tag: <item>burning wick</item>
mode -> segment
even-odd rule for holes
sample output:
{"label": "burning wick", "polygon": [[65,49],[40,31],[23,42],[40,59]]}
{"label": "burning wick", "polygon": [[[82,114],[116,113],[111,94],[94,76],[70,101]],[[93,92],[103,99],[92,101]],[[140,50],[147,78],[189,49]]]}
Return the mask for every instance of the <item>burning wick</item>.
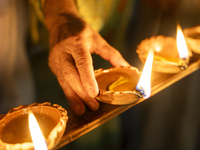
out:
{"label": "burning wick", "polygon": [[177,24],[177,35],[176,39],[178,52],[179,52],[180,59],[181,59],[179,64],[180,64],[179,66],[181,70],[185,70],[188,66],[188,65],[187,61],[189,56],[188,52],[189,54],[187,47],[185,39],[181,28],[179,24]]}
{"label": "burning wick", "polygon": [[31,135],[31,136],[35,150],[48,150],[46,142],[46,140],[45,140],[40,128],[34,115],[30,110],[28,115],[29,121],[29,127]]}
{"label": "burning wick", "polygon": [[154,54],[154,50],[151,49],[148,54],[143,70],[139,81],[136,87],[136,93],[140,98],[144,97],[142,98],[148,98],[150,96],[151,92],[151,73],[153,61]]}
{"label": "burning wick", "polygon": [[187,60],[185,59],[181,59],[179,63],[180,64],[179,67],[182,71],[183,70],[187,69],[188,65]]}

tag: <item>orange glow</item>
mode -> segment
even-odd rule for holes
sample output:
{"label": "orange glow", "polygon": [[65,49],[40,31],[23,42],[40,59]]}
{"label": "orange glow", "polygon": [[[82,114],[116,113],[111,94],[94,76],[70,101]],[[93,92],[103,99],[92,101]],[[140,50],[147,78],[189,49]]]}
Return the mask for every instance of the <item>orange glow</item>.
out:
{"label": "orange glow", "polygon": [[176,36],[177,47],[179,54],[180,58],[183,59],[187,59],[189,56],[189,54],[186,43],[182,30],[179,24],[177,26],[177,38]]}
{"label": "orange glow", "polygon": [[162,51],[161,50],[161,47],[158,45],[155,46],[155,51],[158,52]]}
{"label": "orange glow", "polygon": [[151,49],[148,54],[143,70],[139,81],[136,87],[136,89],[143,97],[144,98],[148,98],[151,94],[151,75],[153,60],[154,54],[154,50]]}
{"label": "orange glow", "polygon": [[31,135],[33,143],[35,150],[48,150],[46,142],[40,128],[34,115],[31,111],[30,111],[28,115],[29,119],[29,128]]}

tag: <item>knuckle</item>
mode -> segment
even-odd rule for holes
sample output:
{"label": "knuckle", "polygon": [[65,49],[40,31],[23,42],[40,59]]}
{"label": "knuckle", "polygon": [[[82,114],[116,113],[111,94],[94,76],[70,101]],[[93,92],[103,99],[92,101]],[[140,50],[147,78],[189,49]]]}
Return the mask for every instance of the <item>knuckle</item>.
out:
{"label": "knuckle", "polygon": [[65,80],[69,82],[74,80],[75,78],[74,74],[72,70],[68,68],[69,69],[64,69],[63,72],[63,76]]}
{"label": "knuckle", "polygon": [[83,68],[88,65],[89,65],[90,61],[89,62],[88,58],[84,57],[78,57],[75,61],[78,68]]}
{"label": "knuckle", "polygon": [[63,77],[61,76],[60,76],[57,78],[59,83],[62,88],[64,88],[68,85],[67,84]]}

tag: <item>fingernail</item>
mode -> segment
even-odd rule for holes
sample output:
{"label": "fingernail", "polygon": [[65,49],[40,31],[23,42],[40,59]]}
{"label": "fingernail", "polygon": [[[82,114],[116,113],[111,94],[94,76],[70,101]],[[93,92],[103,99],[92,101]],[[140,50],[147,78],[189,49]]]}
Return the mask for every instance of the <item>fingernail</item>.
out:
{"label": "fingernail", "polygon": [[92,111],[96,111],[98,108],[98,106],[93,102],[89,102],[88,105]]}
{"label": "fingernail", "polygon": [[98,90],[95,90],[95,88],[89,87],[88,89],[88,93],[91,98],[95,98],[98,94]]}
{"label": "fingernail", "polygon": [[121,65],[124,66],[130,66],[130,64],[126,61],[125,60],[121,62]]}
{"label": "fingernail", "polygon": [[84,114],[85,110],[85,109],[82,108],[81,105],[77,104],[74,106],[74,110],[75,112],[74,113],[78,116],[80,116]]}

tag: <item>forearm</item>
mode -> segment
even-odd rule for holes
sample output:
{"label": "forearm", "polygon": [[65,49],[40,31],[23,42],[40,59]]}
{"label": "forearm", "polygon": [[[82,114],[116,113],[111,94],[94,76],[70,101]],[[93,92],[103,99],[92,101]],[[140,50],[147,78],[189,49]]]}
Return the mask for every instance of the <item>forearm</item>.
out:
{"label": "forearm", "polygon": [[64,14],[64,13],[68,14],[72,14],[76,16],[78,16],[78,12],[75,4],[75,0],[45,0],[44,7],[43,5],[43,10],[44,12],[46,25],[49,30],[51,30],[56,23],[59,19],[60,18],[60,14]]}
{"label": "forearm", "polygon": [[50,48],[51,48],[58,43],[63,40],[68,38],[69,37],[78,35],[85,27],[85,22],[80,18],[75,4],[75,0],[46,0],[44,5],[43,8],[45,16],[45,19],[46,25],[51,35],[50,38]]}

